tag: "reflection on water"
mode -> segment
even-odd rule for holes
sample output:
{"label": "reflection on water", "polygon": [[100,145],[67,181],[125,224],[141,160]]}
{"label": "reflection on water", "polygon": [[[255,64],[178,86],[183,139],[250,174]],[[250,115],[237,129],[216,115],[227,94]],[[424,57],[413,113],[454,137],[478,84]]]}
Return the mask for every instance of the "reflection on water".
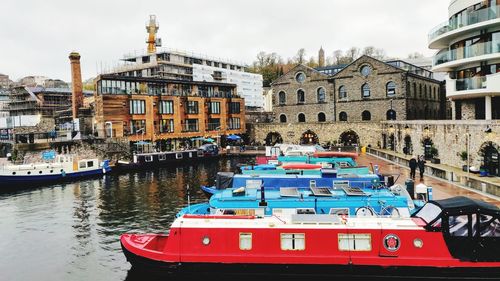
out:
{"label": "reflection on water", "polygon": [[234,171],[239,163],[251,162],[252,158],[221,158],[220,160],[177,167],[169,167],[148,171],[116,175],[107,175],[103,178],[0,193],[0,280],[144,280],[145,275],[129,274],[130,265],[122,254],[118,237],[125,232],[144,232],[157,233],[167,231],[177,212],[187,204],[186,186],[190,187],[190,202],[206,200],[199,185],[213,185],[217,171]]}

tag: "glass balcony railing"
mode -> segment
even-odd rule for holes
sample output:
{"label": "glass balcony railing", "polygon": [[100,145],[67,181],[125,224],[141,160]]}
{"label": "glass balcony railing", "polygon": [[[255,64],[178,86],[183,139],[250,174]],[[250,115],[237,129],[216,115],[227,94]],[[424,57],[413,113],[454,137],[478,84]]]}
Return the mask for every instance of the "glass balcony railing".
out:
{"label": "glass balcony railing", "polygon": [[431,41],[437,37],[448,32],[467,26],[486,21],[494,19],[500,18],[500,6],[495,6],[471,12],[463,16],[459,17],[455,17],[438,25],[431,30],[428,36],[429,41]]}
{"label": "glass balcony railing", "polygon": [[500,53],[500,41],[489,41],[491,42],[478,43],[473,45],[451,50],[442,51],[435,55],[433,61],[433,65],[435,66],[457,60],[475,57],[489,54]]}
{"label": "glass balcony railing", "polygon": [[479,77],[474,77],[462,79],[456,79],[456,91],[474,90],[478,89],[482,89],[486,88],[487,77],[485,76],[477,76]]}

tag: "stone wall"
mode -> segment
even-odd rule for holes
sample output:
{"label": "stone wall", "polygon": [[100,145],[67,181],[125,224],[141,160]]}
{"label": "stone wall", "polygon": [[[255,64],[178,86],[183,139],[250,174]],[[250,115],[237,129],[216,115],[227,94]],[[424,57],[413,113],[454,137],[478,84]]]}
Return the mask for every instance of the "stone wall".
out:
{"label": "stone wall", "polygon": [[[389,149],[388,142],[389,136],[394,135],[394,148],[396,152],[402,153],[405,146],[404,140],[407,135],[411,138],[412,154],[417,155],[425,154],[422,142],[425,138],[430,138],[438,152],[438,157],[442,164],[458,167],[466,164],[461,159],[459,154],[466,149],[467,140],[470,140],[470,152],[471,166],[479,167],[483,159],[480,155],[481,147],[490,142],[498,149],[500,145],[500,121],[466,120],[458,120],[454,121],[448,120],[441,121],[437,120],[418,120],[413,121],[356,122],[299,123],[275,124],[255,124],[251,125],[250,139],[263,144],[269,133],[279,134],[282,138],[284,143],[299,143],[304,132],[310,131],[316,134],[320,144],[340,142],[346,132],[353,131],[359,138],[359,145],[382,148],[384,143],[384,134],[386,139],[386,148]],[[485,132],[489,128],[492,132]]]}

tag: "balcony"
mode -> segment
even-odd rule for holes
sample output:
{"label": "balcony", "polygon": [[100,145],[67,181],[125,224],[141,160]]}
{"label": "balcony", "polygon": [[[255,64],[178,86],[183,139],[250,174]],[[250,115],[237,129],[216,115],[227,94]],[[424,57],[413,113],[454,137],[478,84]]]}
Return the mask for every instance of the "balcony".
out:
{"label": "balcony", "polygon": [[500,73],[496,73],[490,75],[473,77],[469,78],[461,79],[453,79],[447,78],[446,82],[447,92],[447,98],[471,98],[482,97],[486,95],[500,95]]}
{"label": "balcony", "polygon": [[428,35],[429,48],[434,49],[439,49],[447,47],[451,41],[460,36],[465,32],[471,32],[488,27],[490,25],[496,24],[500,22],[500,6],[493,6],[493,7],[482,9],[477,11],[469,12],[466,16],[462,17],[460,21],[456,19],[446,21],[433,28]]}
{"label": "balcony", "polygon": [[464,64],[482,60],[486,60],[500,57],[500,42],[494,41],[479,43],[473,45],[451,50],[445,50],[438,53],[434,56],[433,63],[433,67],[432,71],[437,72],[449,71],[458,66]]}

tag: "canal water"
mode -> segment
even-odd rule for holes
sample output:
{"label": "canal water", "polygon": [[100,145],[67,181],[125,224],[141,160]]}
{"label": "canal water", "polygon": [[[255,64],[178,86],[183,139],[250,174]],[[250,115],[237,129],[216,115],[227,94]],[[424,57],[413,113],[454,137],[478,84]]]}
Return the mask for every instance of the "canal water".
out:
{"label": "canal water", "polygon": [[145,233],[164,233],[180,209],[188,204],[187,187],[189,186],[190,202],[197,202],[206,200],[199,187],[203,185],[213,185],[217,171],[235,171],[238,164],[253,162],[252,158],[224,158],[174,167],[159,168],[154,170],[122,174],[111,174],[99,179],[91,179],[78,182],[52,185],[20,190],[2,191],[0,195],[0,280],[147,280],[144,275],[132,272],[121,250],[119,238],[122,233],[128,232]]}

